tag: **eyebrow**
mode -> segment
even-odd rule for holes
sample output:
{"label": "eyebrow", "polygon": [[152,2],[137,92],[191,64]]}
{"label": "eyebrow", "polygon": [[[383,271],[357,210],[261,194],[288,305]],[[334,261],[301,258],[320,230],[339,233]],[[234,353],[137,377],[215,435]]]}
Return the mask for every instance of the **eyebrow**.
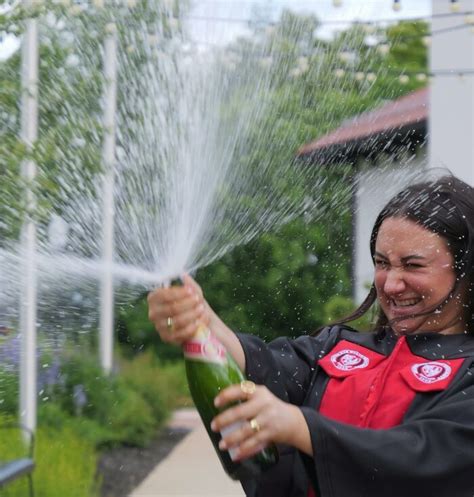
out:
{"label": "eyebrow", "polygon": [[[409,260],[415,259],[416,260],[424,260],[427,258],[426,257],[419,255],[413,254],[400,258],[401,262],[404,263],[408,261]],[[384,255],[376,251],[374,254],[374,257],[380,257],[386,260],[388,260],[388,258]]]}

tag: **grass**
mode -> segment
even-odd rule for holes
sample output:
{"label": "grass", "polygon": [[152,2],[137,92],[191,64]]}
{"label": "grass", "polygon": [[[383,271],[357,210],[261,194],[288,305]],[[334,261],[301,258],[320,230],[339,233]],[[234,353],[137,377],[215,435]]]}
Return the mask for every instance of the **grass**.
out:
{"label": "grass", "polygon": [[[87,360],[83,356],[69,358],[63,368],[64,381],[50,392],[49,399],[38,406],[38,427],[36,432],[34,457],[36,466],[33,474],[35,497],[98,497],[100,493],[100,482],[97,477],[97,464],[101,449],[115,445],[146,445],[166,421],[174,408],[192,405],[186,379],[184,361],[164,363],[150,350],[127,360],[123,358],[119,360],[118,374],[110,378],[104,377],[93,361]],[[23,442],[22,433],[19,429],[0,430],[0,460],[7,461],[27,456],[28,449]],[[22,477],[0,490],[0,497],[24,497],[28,495],[28,478]],[[75,384],[82,385],[89,401],[81,413],[75,412],[71,403]],[[0,415],[0,427],[17,422],[16,409],[12,404],[9,414]],[[8,399],[16,401],[17,393],[13,388],[7,391],[4,387],[1,394],[5,404]]]}
{"label": "grass", "polygon": [[[97,454],[93,445],[82,438],[70,427],[63,426],[56,429],[38,427],[35,439],[35,459],[36,467],[33,474],[35,497],[97,497],[99,493],[99,483],[96,479]],[[27,455],[28,451],[23,441],[20,430],[4,430],[9,432],[9,436],[2,436],[0,440],[0,452],[2,456],[2,460],[6,461]],[[26,477],[21,477],[0,491],[1,497],[25,497],[28,493],[28,481]],[[2,424],[14,422],[14,420],[3,417],[1,421]]]}

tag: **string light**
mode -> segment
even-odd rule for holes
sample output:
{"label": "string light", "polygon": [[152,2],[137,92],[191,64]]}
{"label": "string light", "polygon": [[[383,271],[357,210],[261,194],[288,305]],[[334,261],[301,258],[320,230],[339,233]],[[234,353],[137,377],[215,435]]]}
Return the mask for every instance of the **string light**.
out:
{"label": "string light", "polygon": [[84,7],[80,5],[76,4],[70,6],[69,11],[72,16],[79,15],[84,9]]}
{"label": "string light", "polygon": [[333,6],[337,8],[342,6],[342,0],[333,0]]}
{"label": "string light", "polygon": [[[408,73],[400,74],[393,71],[383,71],[382,75],[388,75],[393,74],[395,79],[398,79],[399,83],[404,85],[408,84],[411,80],[415,80],[419,83],[425,83],[432,80],[435,76],[442,77],[440,76],[449,77],[457,77],[461,79],[468,76],[474,76],[474,69],[462,69],[460,70],[438,70],[431,73]],[[378,77],[376,73],[372,72],[365,73],[361,71],[353,72],[345,70],[341,68],[334,69],[334,74],[337,78],[341,78],[344,76],[348,77],[352,76],[356,81],[361,82],[365,80],[369,82],[374,82]]]}
{"label": "string light", "polygon": [[410,78],[409,77],[408,75],[400,75],[399,78],[399,82],[404,85],[409,83]]}
{"label": "string light", "polygon": [[474,25],[474,15],[470,14],[470,15],[465,16],[465,23],[469,25]]}
{"label": "string light", "polygon": [[[382,26],[387,23],[394,23],[394,18],[386,18],[384,19],[369,19],[362,23],[360,20],[348,21],[350,20],[328,20],[319,22],[319,26],[324,26],[351,25],[360,26],[369,33],[374,32],[377,26]],[[249,18],[223,17],[205,16],[191,15],[182,16],[182,20],[210,22],[220,22],[229,23],[248,24],[253,22],[253,20]],[[472,9],[464,12],[446,13],[434,14],[425,16],[405,17],[396,19],[397,22],[417,22],[426,21],[428,22],[433,19],[441,19],[459,17],[457,16],[473,14]],[[268,28],[275,28],[278,22],[271,20],[261,21],[267,23]]]}
{"label": "string light", "polygon": [[158,45],[160,40],[159,36],[153,33],[149,33],[148,36],[148,42],[150,46],[156,46]]}
{"label": "string light", "polygon": [[451,4],[450,8],[451,12],[459,12],[460,8],[460,6],[458,0],[451,0]]}
{"label": "string light", "polygon": [[366,80],[369,82],[374,82],[376,79],[376,74],[372,72],[368,72],[366,76]]}
{"label": "string light", "polygon": [[400,11],[401,9],[401,0],[393,0],[392,9],[396,12]]}

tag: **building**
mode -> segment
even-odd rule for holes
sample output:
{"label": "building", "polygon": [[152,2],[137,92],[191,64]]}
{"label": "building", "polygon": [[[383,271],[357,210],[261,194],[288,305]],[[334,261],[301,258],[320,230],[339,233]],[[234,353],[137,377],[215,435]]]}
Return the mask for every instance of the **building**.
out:
{"label": "building", "polygon": [[353,185],[353,259],[352,263],[353,297],[359,304],[365,297],[373,278],[373,267],[369,251],[370,232],[377,214],[389,198],[415,177],[420,178],[426,175],[428,162],[427,132],[429,112],[429,88],[423,88],[344,122],[338,129],[302,147],[298,153],[299,157],[318,165],[326,165],[341,163],[349,163],[354,166]]}

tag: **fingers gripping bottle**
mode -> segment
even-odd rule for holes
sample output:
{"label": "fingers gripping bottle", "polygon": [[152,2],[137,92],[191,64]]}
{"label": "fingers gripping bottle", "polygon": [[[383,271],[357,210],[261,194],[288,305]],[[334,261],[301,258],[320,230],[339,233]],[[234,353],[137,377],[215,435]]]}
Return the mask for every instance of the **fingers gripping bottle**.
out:
{"label": "fingers gripping bottle", "polygon": [[[225,434],[213,432],[210,427],[212,419],[223,410],[214,407],[214,398],[224,389],[231,385],[241,383],[245,378],[238,365],[222,344],[205,325],[200,325],[193,338],[183,345],[187,379],[192,398],[225,471],[233,479],[238,480],[248,477],[257,476],[278,462],[278,452],[275,445],[270,445],[252,457],[238,461],[233,459],[232,451],[221,451],[218,447],[219,442],[224,435],[232,430],[232,426],[228,428]],[[174,280],[172,284],[182,284],[181,280]]]}

